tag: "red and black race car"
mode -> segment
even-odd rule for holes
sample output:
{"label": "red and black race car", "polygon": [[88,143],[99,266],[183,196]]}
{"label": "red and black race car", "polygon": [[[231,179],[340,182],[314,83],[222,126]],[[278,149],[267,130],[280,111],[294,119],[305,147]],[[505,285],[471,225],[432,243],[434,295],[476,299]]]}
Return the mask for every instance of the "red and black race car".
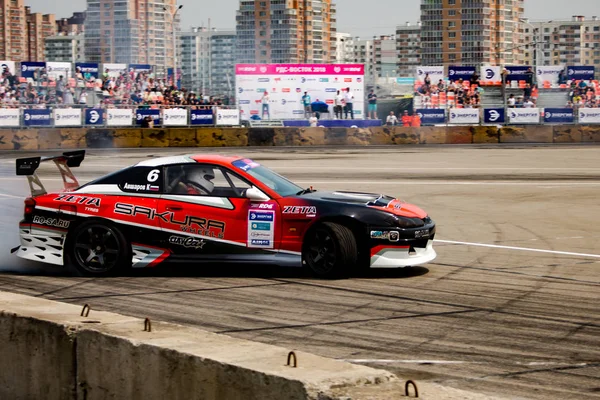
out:
{"label": "red and black race car", "polygon": [[[81,186],[69,168],[80,166],[86,151],[73,151],[56,157],[19,159],[16,163],[17,175],[27,175],[32,195],[25,200],[24,218],[20,224],[21,245],[13,250],[19,257],[59,265],[73,266],[81,273],[94,276],[111,274],[127,268],[153,267],[166,260],[193,263],[206,261],[307,266],[319,277],[342,277],[357,267],[390,268],[413,266],[431,261],[437,256],[432,245],[436,229],[434,222],[418,207],[384,195],[347,192],[325,192],[302,188],[255,161],[240,157],[208,155],[176,156],[146,160]],[[54,161],[62,176],[65,190],[57,193],[47,193],[35,170],[45,161]]]}

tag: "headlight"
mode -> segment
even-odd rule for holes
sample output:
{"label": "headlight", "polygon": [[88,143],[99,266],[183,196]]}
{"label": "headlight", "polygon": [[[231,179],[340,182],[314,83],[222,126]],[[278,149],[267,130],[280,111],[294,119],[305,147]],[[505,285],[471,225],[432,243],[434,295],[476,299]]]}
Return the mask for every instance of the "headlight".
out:
{"label": "headlight", "polygon": [[416,228],[424,226],[424,221],[418,218],[413,218],[397,217],[397,226],[407,229],[408,228]]}

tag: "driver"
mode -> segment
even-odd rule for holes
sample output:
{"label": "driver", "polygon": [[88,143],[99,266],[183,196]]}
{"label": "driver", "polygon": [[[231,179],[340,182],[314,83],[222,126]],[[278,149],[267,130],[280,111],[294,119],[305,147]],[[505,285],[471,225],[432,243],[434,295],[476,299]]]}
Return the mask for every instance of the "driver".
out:
{"label": "driver", "polygon": [[192,168],[187,172],[186,176],[183,181],[186,187],[186,193],[190,195],[210,195],[214,188],[214,184],[212,181],[215,177],[213,169],[207,168]]}

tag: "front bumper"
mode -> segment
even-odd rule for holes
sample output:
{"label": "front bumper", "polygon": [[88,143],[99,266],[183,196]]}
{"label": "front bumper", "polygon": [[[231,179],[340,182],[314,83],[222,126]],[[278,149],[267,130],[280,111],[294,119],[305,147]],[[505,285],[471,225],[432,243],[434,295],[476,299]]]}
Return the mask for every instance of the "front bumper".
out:
{"label": "front bumper", "polygon": [[435,259],[437,255],[433,247],[433,242],[436,231],[436,227],[434,222],[428,219],[428,223],[421,227],[405,229],[399,228],[382,228],[372,227],[370,230],[370,264],[371,268],[392,268],[413,266],[428,263]]}
{"label": "front bumper", "polygon": [[415,247],[408,245],[398,245],[386,244],[375,247],[371,249],[370,268],[393,268],[414,266],[424,264],[433,261],[437,255],[433,247],[433,240],[429,240],[425,247]]}

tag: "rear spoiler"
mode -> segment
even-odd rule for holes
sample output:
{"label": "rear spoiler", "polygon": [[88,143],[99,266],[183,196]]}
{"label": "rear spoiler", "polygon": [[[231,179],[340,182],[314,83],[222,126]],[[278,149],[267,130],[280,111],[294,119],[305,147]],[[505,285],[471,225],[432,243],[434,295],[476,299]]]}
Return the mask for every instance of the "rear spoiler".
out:
{"label": "rear spoiler", "polygon": [[42,162],[53,161],[59,170],[63,181],[65,190],[73,190],[79,187],[79,183],[72,173],[70,168],[79,167],[85,158],[85,150],[76,150],[78,151],[65,152],[60,156],[23,158],[16,160],[16,175],[21,176],[27,176],[28,181],[31,191],[31,195],[34,197],[46,194],[47,192],[38,177],[36,171]]}

